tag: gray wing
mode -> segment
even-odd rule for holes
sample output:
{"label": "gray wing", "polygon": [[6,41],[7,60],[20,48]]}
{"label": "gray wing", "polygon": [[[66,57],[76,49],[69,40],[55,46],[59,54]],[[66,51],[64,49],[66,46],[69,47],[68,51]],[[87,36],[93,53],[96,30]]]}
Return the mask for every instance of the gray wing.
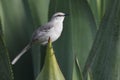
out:
{"label": "gray wing", "polygon": [[47,31],[48,33],[53,26],[52,24],[48,23],[44,25],[35,30],[35,31],[32,36],[32,42],[34,42],[38,40],[38,38],[39,38],[45,35]]}

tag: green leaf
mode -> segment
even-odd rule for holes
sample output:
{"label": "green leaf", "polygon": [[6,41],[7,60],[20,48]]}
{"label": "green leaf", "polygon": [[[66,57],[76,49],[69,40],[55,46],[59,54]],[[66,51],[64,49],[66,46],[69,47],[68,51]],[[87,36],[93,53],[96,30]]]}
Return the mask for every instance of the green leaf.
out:
{"label": "green leaf", "polygon": [[87,61],[84,71],[84,74],[85,76],[87,71],[90,67],[93,74],[93,80],[119,80],[120,78],[120,61],[119,63],[120,59],[120,1],[118,0],[110,0],[111,4],[109,4],[109,8],[106,10],[105,15],[100,26],[97,34],[96,37],[95,41],[90,54]]}
{"label": "green leaf", "polygon": [[83,80],[83,77],[82,72],[80,68],[79,62],[77,58],[77,56],[74,61],[73,74],[72,80]]}
{"label": "green leaf", "polygon": [[[27,4],[26,0],[22,1],[23,0],[10,0],[12,1],[6,0],[0,0],[2,5],[1,4],[2,8],[2,12],[1,10],[2,15],[2,19],[1,20],[3,24],[2,25],[3,32],[6,45],[7,48],[11,58],[11,60],[22,50],[29,41],[32,34],[33,28],[33,24],[31,19],[31,15],[29,11],[29,9],[27,5],[28,3]],[[17,62],[15,66],[13,66],[13,70],[14,76],[16,80],[29,80],[33,79],[32,66],[32,60],[30,54],[31,53],[27,54],[26,53],[26,57],[25,55]]]}
{"label": "green leaf", "polygon": [[70,19],[71,17],[71,23],[70,27],[71,25],[72,45],[73,50],[72,48],[72,50],[75,55],[76,53],[80,62],[81,68],[83,70],[84,65],[86,61],[88,55],[92,45],[92,43],[94,39],[96,32],[97,29],[94,18],[93,19],[93,15],[87,2],[88,1],[82,0],[77,0],[73,1],[71,0],[71,4],[70,9],[71,7],[71,11],[70,15],[71,13]]}
{"label": "green leaf", "polygon": [[105,4],[106,0],[87,0],[91,8],[94,15],[95,20],[97,24],[98,27],[100,23],[105,11]]}
{"label": "green leaf", "polygon": [[[10,60],[9,55],[4,43],[3,38],[2,31],[2,27],[1,18],[0,21],[0,80],[14,80],[12,70],[12,68],[10,64]],[[0,14],[0,16],[1,16],[1,15]]]}
{"label": "green leaf", "polygon": [[56,59],[52,45],[50,38],[47,46],[45,61],[43,68],[38,76],[36,80],[65,80],[65,79],[60,69]]}
{"label": "green leaf", "polygon": [[45,24],[48,20],[48,13],[49,9],[48,11],[49,7],[49,1],[51,0],[28,0],[30,6],[30,10],[32,14],[33,20],[35,25],[38,27],[38,25],[40,25]]}

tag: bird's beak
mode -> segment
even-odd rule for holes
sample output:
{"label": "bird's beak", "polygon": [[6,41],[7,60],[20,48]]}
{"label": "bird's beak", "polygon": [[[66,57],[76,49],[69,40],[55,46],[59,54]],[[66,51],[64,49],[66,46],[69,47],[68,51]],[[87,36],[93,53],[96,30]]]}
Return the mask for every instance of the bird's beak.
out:
{"label": "bird's beak", "polygon": [[70,15],[66,13],[64,16],[68,16]]}

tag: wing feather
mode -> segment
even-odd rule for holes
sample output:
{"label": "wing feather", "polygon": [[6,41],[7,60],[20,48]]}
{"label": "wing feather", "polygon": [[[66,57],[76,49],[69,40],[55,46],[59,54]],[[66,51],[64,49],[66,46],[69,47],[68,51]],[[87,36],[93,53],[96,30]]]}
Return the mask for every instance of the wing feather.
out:
{"label": "wing feather", "polygon": [[53,28],[53,25],[49,23],[46,24],[40,27],[36,30],[35,31],[32,36],[32,42],[36,42],[34,41],[39,40],[37,39],[43,36],[48,32],[51,31],[49,30]]}

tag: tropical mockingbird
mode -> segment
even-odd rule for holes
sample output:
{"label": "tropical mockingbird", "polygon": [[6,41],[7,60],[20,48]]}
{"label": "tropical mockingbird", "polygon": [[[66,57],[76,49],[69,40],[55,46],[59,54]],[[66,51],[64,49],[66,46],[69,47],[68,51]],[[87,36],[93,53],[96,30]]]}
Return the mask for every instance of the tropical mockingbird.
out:
{"label": "tropical mockingbird", "polygon": [[44,45],[48,43],[49,36],[52,42],[53,42],[57,40],[60,36],[62,32],[63,28],[63,22],[66,15],[67,14],[60,12],[58,12],[54,14],[49,22],[44,25],[40,27],[36,30],[34,31],[30,42],[29,43],[17,56],[13,59],[12,64],[14,65],[26,51],[31,47],[33,43],[37,43],[35,42],[42,44],[40,45]]}

